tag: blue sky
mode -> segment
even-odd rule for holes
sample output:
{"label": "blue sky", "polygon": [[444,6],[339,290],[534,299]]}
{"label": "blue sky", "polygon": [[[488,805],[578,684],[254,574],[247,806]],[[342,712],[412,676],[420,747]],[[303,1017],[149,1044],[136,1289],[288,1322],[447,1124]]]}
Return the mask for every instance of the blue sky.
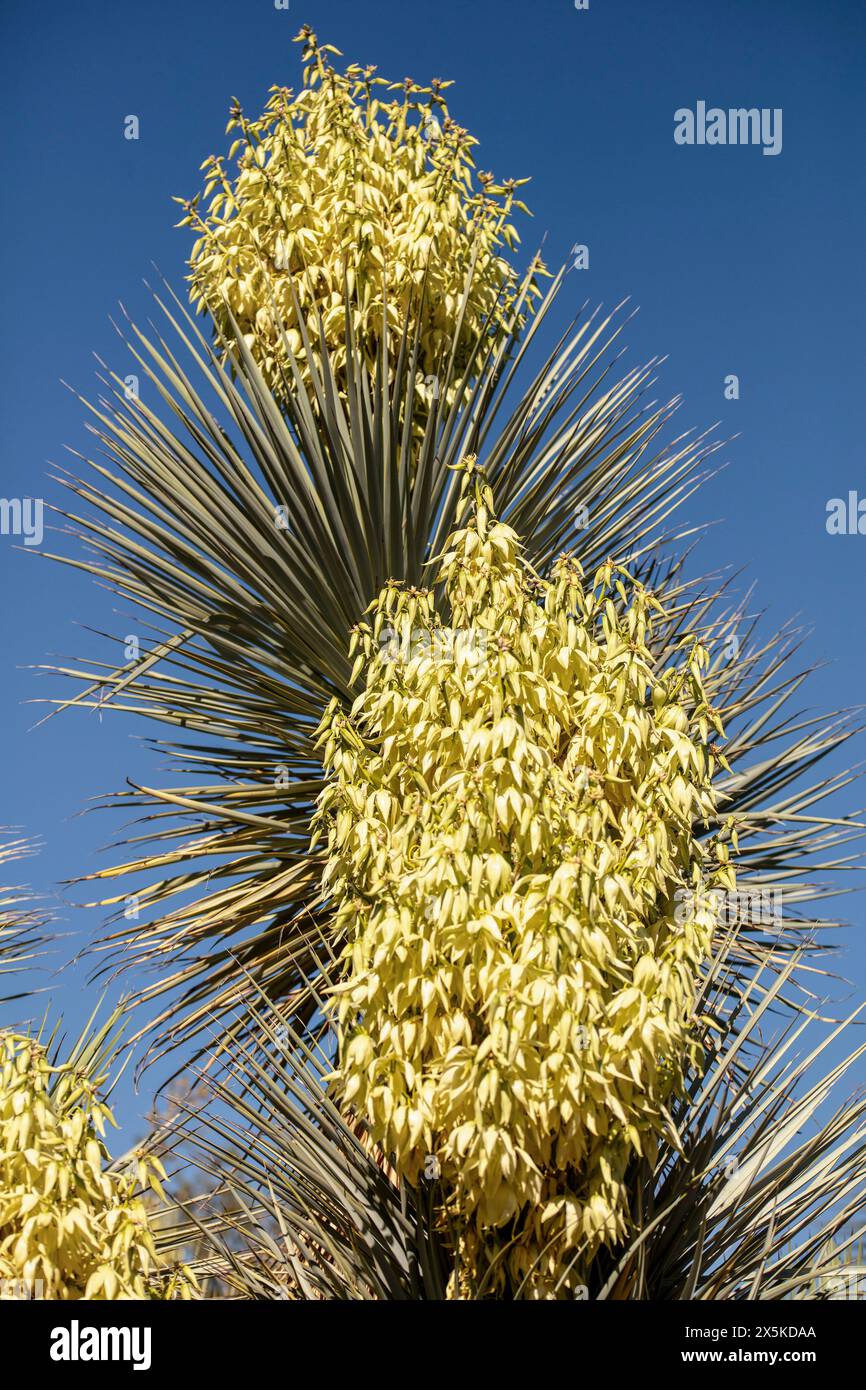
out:
{"label": "blue sky", "polygon": [[[772,624],[797,614],[814,626],[808,655],[828,663],[812,681],[804,703],[828,708],[861,702],[866,664],[859,626],[866,536],[828,536],[826,502],[854,490],[866,498],[864,270],[866,9],[856,0],[646,0],[592,0],[586,12],[566,0],[446,0],[424,7],[293,0],[287,13],[267,0],[194,0],[126,6],[82,0],[74,6],[6,5],[0,66],[6,109],[6,216],[0,226],[4,282],[2,496],[61,498],[47,461],[63,462],[65,446],[86,449],[82,407],[60,382],[95,393],[93,352],[120,362],[110,318],[121,300],[134,317],[146,318],[152,261],[180,288],[189,241],[170,196],[196,192],[201,159],[222,149],[229,97],[256,113],[271,82],[296,83],[300,51],[290,41],[303,22],[353,60],[376,63],[383,75],[452,78],[451,113],[481,139],[478,164],[502,176],[531,176],[525,246],[542,240],[548,264],[560,264],[576,241],[590,247],[590,269],[571,275],[568,294],[611,306],[627,295],[641,310],[627,331],[628,363],[667,353],[659,392],[684,395],[680,422],[739,436],[724,453],[730,467],[688,506],[691,519],[723,519],[701,546],[702,568],[747,565]],[[77,949],[99,924],[99,913],[74,907],[57,882],[96,867],[120,827],[108,812],[81,816],[83,807],[125,780],[159,777],[156,761],[139,742],[146,730],[125,717],[68,714],[28,733],[40,711],[26,702],[52,690],[52,680],[25,668],[49,659],[101,652],[88,627],[125,631],[115,602],[84,576],[16,552],[12,537],[0,537],[2,632],[0,824],[16,824],[45,843],[41,855],[21,871],[41,893],[54,894],[63,955]],[[783,151],[769,158],[758,147],[680,146],[674,142],[674,111],[702,100],[709,106],[783,109]],[[81,966],[49,981],[71,1027],[99,993]],[[842,971],[866,988],[863,907],[854,899]],[[145,1101],[128,1087],[120,1094],[119,1114],[131,1124]],[[124,117],[139,116],[140,140],[123,139]],[[739,376],[740,400],[724,399],[724,378]],[[857,793],[837,803],[838,815],[857,804]]]}

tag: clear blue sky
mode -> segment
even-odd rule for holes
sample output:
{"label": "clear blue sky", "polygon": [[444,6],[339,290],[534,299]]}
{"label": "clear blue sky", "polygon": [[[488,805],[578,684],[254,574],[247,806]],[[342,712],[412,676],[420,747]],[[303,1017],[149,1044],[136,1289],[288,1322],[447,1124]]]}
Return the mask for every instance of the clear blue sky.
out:
{"label": "clear blue sky", "polygon": [[[532,175],[527,245],[546,235],[547,263],[558,264],[576,241],[590,246],[590,269],[570,276],[570,295],[611,305],[628,294],[642,310],[628,331],[629,361],[668,353],[661,390],[685,395],[681,422],[741,435],[727,452],[731,467],[688,507],[693,519],[724,518],[702,546],[704,567],[747,564],[774,623],[798,612],[815,625],[809,654],[831,663],[813,679],[806,702],[827,708],[862,701],[866,669],[861,624],[866,536],[829,537],[825,530],[825,503],[854,489],[866,498],[866,426],[863,223],[866,206],[866,9],[859,0],[592,0],[584,13],[569,0],[442,0],[424,6],[292,0],[287,14],[268,0],[154,0],[131,6],[100,0],[39,6],[6,0],[0,61],[6,113],[2,392],[4,421],[0,496],[61,496],[46,480],[48,459],[63,461],[64,445],[85,449],[81,407],[59,382],[95,392],[93,352],[120,361],[109,319],[120,299],[134,316],[146,317],[152,260],[179,287],[189,243],[170,195],[196,192],[200,160],[225,145],[223,133],[230,96],[257,112],[272,82],[297,83],[300,50],[289,41],[305,21],[352,60],[376,63],[384,76],[452,77],[451,114],[480,137],[479,165],[503,177]],[[39,710],[22,702],[49,691],[49,679],[22,668],[59,654],[101,653],[86,625],[125,631],[112,600],[81,575],[15,553],[12,539],[0,537],[3,607],[0,819],[43,839],[46,848],[23,872],[46,895],[63,879],[93,867],[119,827],[107,812],[80,817],[89,800],[133,777],[159,777],[153,759],[138,741],[145,730],[122,716],[69,714],[29,734]],[[783,149],[776,158],[751,147],[682,147],[673,143],[674,111],[702,100],[710,106],[783,108]],[[98,995],[80,968],[55,980],[55,999],[73,1025]],[[844,972],[866,991],[863,907],[854,899]],[[70,952],[99,926],[98,913],[55,903]],[[143,1103],[126,1088],[119,1112],[130,1123]],[[729,372],[740,377],[741,400],[725,401],[722,383]],[[124,116],[140,117],[140,140],[123,139]]]}

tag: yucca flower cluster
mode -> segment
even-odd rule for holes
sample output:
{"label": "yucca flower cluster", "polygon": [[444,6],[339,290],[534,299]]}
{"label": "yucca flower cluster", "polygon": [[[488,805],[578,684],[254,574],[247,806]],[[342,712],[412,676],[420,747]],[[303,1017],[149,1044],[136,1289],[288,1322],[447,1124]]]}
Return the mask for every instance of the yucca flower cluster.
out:
{"label": "yucca flower cluster", "polygon": [[[709,740],[722,726],[705,698],[701,675],[708,654],[688,639],[677,664],[658,671],[647,642],[665,610],[652,594],[610,563],[587,579],[575,559],[563,556],[545,581],[523,560],[515,531],[494,518],[492,495],[469,461],[464,482],[465,525],[450,537],[432,592],[387,585],[352,638],[364,687],[348,717],[332,704],[319,731],[330,780],[317,813],[329,850],[324,885],[344,941],[347,978],[334,990],[339,1032],[338,1091],[411,1184],[435,1180],[459,1262],[454,1295],[523,1286],[535,1297],[556,1297],[577,1286],[585,1259],[626,1232],[628,1165],[641,1154],[651,1158],[666,1120],[666,1103],[695,1055],[693,1006],[715,921],[702,887],[734,880],[723,837],[706,842],[706,824],[717,816],[712,777],[722,757]],[[674,895],[684,884],[694,888],[692,916],[678,922]]]}
{"label": "yucca flower cluster", "polygon": [[437,396],[437,370],[452,346],[468,271],[475,262],[456,354],[456,377],[459,381],[480,331],[504,326],[517,278],[504,253],[518,243],[511,212],[526,209],[515,195],[521,181],[496,184],[488,173],[473,177],[474,138],[451,119],[443,94],[449,81],[387,83],[372,67],[348,66],[344,75],[332,66],[333,45],[320,45],[307,27],[297,37],[304,45],[303,88],[274,87],[261,119],[249,120],[235,103],[226,132],[237,132],[227,157],[238,162],[235,174],[220,156],[205,160],[204,210],[198,198],[181,202],[186,212],[181,222],[199,234],[190,259],[193,302],[210,310],[220,331],[227,332],[230,312],[278,402],[294,390],[294,376],[283,338],[284,330],[306,385],[310,383],[309,358],[319,364],[320,331],[337,377],[346,369],[347,315],[363,358],[374,374],[383,333],[392,363],[398,356],[404,329],[419,336],[417,398],[423,406]]}
{"label": "yucca flower cluster", "polygon": [[149,1188],[161,1194],[160,1177],[166,1177],[159,1159],[143,1157],[135,1164],[135,1172],[123,1175],[106,1171],[105,1129],[114,1119],[87,1070],[68,1063],[54,1065],[39,1041],[9,1031],[0,1035],[0,1299],[39,1297],[49,1299],[152,1299],[186,1295],[191,1287],[185,1272],[167,1277],[158,1270],[157,1256],[142,1193]]}

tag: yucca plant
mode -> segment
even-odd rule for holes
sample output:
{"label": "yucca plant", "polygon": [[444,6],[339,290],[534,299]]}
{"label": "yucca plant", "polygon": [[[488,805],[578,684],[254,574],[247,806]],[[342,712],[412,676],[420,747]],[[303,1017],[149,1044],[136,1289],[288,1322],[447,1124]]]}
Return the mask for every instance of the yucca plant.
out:
{"label": "yucca plant", "polygon": [[[825,1051],[861,1010],[831,1028],[808,1012],[769,1024],[803,957],[795,952],[780,975],[766,964],[758,968],[724,1036],[712,1028],[703,1035],[705,1062],[692,1070],[653,1158],[636,1158],[627,1176],[631,1206],[628,1235],[587,1257],[578,1247],[551,1286],[530,1266],[505,1296],[563,1298],[582,1300],[807,1299],[839,1297],[840,1273],[849,1282],[866,1274],[861,1256],[866,1190],[866,1116],[863,1099],[838,1094],[847,1074],[864,1055],[862,1045],[833,1067],[823,1061]],[[448,1234],[435,1219],[442,1192],[434,1169],[415,1184],[400,1182],[357,1125],[347,1121],[330,1094],[331,1059],[306,1045],[281,1015],[261,1000],[249,1006],[247,1043],[216,1051],[202,1079],[212,1102],[186,1111],[174,1137],[213,1195],[162,1236],[166,1251],[184,1250],[194,1235],[203,1241],[194,1268],[199,1278],[219,1279],[230,1295],[258,1299],[439,1300],[447,1297],[456,1272]],[[704,984],[705,1002],[726,1012],[731,980],[739,977],[731,931],[718,942]],[[503,1250],[471,1297],[491,1297],[508,1253]],[[573,1279],[573,1264],[583,1264],[585,1283]]]}
{"label": "yucca plant", "polygon": [[[26,889],[3,886],[0,890],[0,976],[3,980],[0,1004],[7,1004],[31,992],[26,973],[44,952],[47,938],[47,915],[43,908]],[[29,857],[36,851],[32,841],[22,838],[16,838],[0,843],[0,869],[5,875],[8,865]],[[12,993],[4,992],[11,987]]]}
{"label": "yucca plant", "polygon": [[[94,1013],[73,1043],[61,1038],[59,1025],[0,1027],[0,1299],[161,1299],[189,1295],[195,1286],[186,1268],[160,1268],[142,1193],[152,1191],[162,1196],[159,1178],[165,1174],[158,1158],[138,1151],[112,1163],[105,1143],[106,1129],[115,1124],[108,1100],[122,1045],[119,1009],[98,1025]],[[0,899],[0,974],[15,974],[18,988],[1,1003],[31,995],[26,970],[45,943],[45,916],[23,890],[5,890]],[[33,850],[28,841],[16,840],[0,846],[0,863],[7,863]]]}
{"label": "yucca plant", "polygon": [[[466,522],[450,536],[431,590],[386,588],[356,635],[368,681],[347,719],[334,700],[322,723],[326,770],[334,775],[320,800],[317,823],[328,830],[328,862],[323,878],[348,978],[336,987],[340,1097],[364,1117],[375,1140],[412,1184],[432,1165],[447,1197],[466,1289],[480,1285],[497,1266],[494,1288],[532,1276],[558,1282],[565,1252],[582,1245],[590,1253],[624,1233],[627,1192],[623,1179],[631,1156],[653,1153],[667,1107],[695,1053],[690,1034],[701,965],[709,953],[714,918],[705,895],[679,921],[674,895],[709,884],[734,883],[723,838],[706,845],[698,833],[719,819],[711,781],[719,754],[707,737],[723,731],[702,690],[707,651],[688,641],[680,663],[656,671],[650,649],[654,621],[667,616],[656,598],[608,563],[586,578],[576,560],[558,560],[544,582],[522,562],[515,533],[492,515],[493,497],[469,460]],[[441,583],[449,627],[438,620],[433,593]]]}
{"label": "yucca plant", "polygon": [[[94,409],[94,432],[115,463],[93,462],[93,480],[60,474],[88,510],[66,514],[92,558],[59,557],[101,578],[139,608],[141,659],[62,670],[86,686],[68,705],[145,714],[187,735],[161,744],[199,779],[171,789],[136,788],[113,799],[155,811],[154,847],[93,877],[108,881],[135,869],[151,876],[137,891],[138,915],[111,934],[120,962],[159,963],[159,980],[138,992],[143,1003],[182,989],[185,1003],[152,1020],[172,1023],[170,1046],[195,1036],[209,1013],[219,1018],[245,995],[241,964],[276,997],[288,994],[319,968],[319,928],[329,918],[321,899],[322,854],[310,852],[310,821],[325,780],[315,734],[328,701],[353,702],[349,633],[389,579],[421,587],[453,526],[460,491],[456,464],[473,452],[490,482],[498,515],[524,540],[526,559],[543,576],[565,548],[590,572],[614,555],[664,596],[668,616],[654,637],[657,660],[664,661],[689,631],[702,631],[711,654],[706,693],[727,724],[732,772],[719,781],[729,819],[738,815],[750,884],[783,891],[788,903],[808,902],[803,849],[821,852],[845,839],[847,830],[808,811],[851,779],[844,774],[772,800],[851,734],[845,716],[780,722],[779,711],[806,675],[790,668],[798,633],[755,641],[755,621],[734,605],[721,609],[712,582],[684,578],[682,557],[666,558],[659,545],[672,511],[696,486],[712,444],[701,439],[660,440],[672,407],[641,404],[650,368],[609,389],[599,337],[610,325],[587,323],[543,361],[524,390],[514,380],[555,299],[561,274],[510,358],[506,342],[479,357],[478,374],[442,419],[435,406],[418,449],[393,424],[414,386],[411,350],[390,385],[382,373],[371,383],[360,360],[345,405],[326,366],[313,400],[300,381],[286,417],[278,410],[241,340],[233,379],[183,310],[167,311],[201,376],[202,396],[168,344],[133,333],[137,361],[181,425],[176,436],[146,403],[127,399],[120,383]],[[780,930],[747,923],[740,951],[746,965],[760,944],[777,954],[819,925],[786,915]],[[298,996],[299,1016],[312,1007]]]}
{"label": "yucca plant", "polygon": [[111,1167],[105,1143],[106,1126],[114,1123],[110,1108],[100,1094],[107,1081],[107,1070],[118,1051],[114,1017],[96,1030],[92,1017],[76,1044],[61,1053],[56,1037],[0,1032],[0,1190],[0,1297],[36,1296],[52,1299],[124,1299],[169,1298],[190,1288],[185,1273],[169,1276],[159,1266],[142,1191],[151,1188],[159,1194],[160,1160],[143,1155],[122,1171]]}
{"label": "yucca plant", "polygon": [[[226,159],[214,156],[204,161],[204,199],[178,200],[185,210],[181,224],[197,234],[190,261],[193,299],[225,335],[233,319],[254,353],[273,396],[283,404],[291,393],[295,368],[310,386],[312,364],[320,365],[320,328],[336,378],[343,386],[350,366],[346,321],[350,317],[355,345],[373,369],[383,340],[393,359],[398,353],[405,319],[418,348],[414,408],[420,424],[440,389],[437,369],[445,351],[453,347],[458,378],[467,365],[481,325],[495,335],[504,331],[519,279],[507,253],[520,241],[510,216],[527,208],[515,195],[524,179],[497,184],[489,173],[475,174],[472,152],[477,141],[450,117],[444,94],[451,82],[389,82],[372,68],[351,64],[343,74],[332,65],[338,49],[322,44],[306,25],[294,40],[304,46],[301,90],[274,86],[262,117],[251,121],[234,101],[226,133],[235,135]],[[460,302],[469,268],[473,270],[469,294]],[[463,319],[455,336],[458,305]],[[226,161],[238,163],[234,178]],[[294,369],[284,349],[290,345]]]}
{"label": "yucca plant", "polygon": [[[803,1092],[798,1030],[820,1013],[819,935],[832,925],[807,910],[836,888],[812,877],[849,866],[844,845],[860,828],[819,812],[853,777],[812,771],[853,733],[849,718],[801,715],[790,703],[808,672],[794,664],[800,634],[790,628],[766,639],[723,577],[692,578],[673,513],[703,479],[716,442],[669,431],[675,403],[646,402],[656,363],[614,376],[618,316],[580,318],[543,352],[564,272],[530,313],[538,269],[502,278],[491,301],[483,258],[469,254],[445,324],[429,297],[430,263],[400,297],[340,272],[343,325],[299,265],[258,266],[240,322],[226,291],[204,332],[173,295],[161,300],[165,334],[127,336],[146,386],[140,400],[113,374],[91,415],[104,455],[84,475],[60,474],[81,505],[63,515],[91,553],[67,558],[135,605],[141,654],[63,670],[85,687],[65,704],[145,714],[174,732],[158,744],[185,774],[181,786],[134,788],[111,799],[144,814],[126,861],[90,877],[106,882],[136,872],[138,916],[108,931],[114,963],[152,970],[132,998],[152,1052],[209,1053],[217,1029],[216,1103],[183,1133],[228,1202],[206,1222],[192,1210],[181,1242],[200,1224],[215,1246],[206,1273],[256,1297],[397,1297],[786,1297],[816,1279],[823,1243],[851,1217],[865,1171],[857,1105],[801,1143],[795,1135],[844,1068]],[[575,941],[545,968],[592,976],[594,990],[568,1000],[540,976],[526,1004],[571,1088],[557,1097],[558,1143],[542,1157],[533,1147],[558,1084],[546,1058],[540,1099],[525,1100],[532,1067],[516,1064],[517,1102],[500,1123],[500,1173],[524,1180],[492,1186],[466,1158],[488,1143],[481,1114],[454,1074],[449,1040],[421,1015],[436,996],[446,1017],[467,999],[463,1044],[485,1056],[500,1046],[491,1023],[498,987],[532,940],[545,952],[565,930]],[[480,681],[431,679],[427,653],[411,658],[395,686],[374,651],[386,618],[435,636],[470,609],[486,640],[516,647],[490,666],[510,708]],[[486,839],[479,877],[418,874],[418,857],[461,854],[459,814],[429,817],[416,841],[406,797],[433,801],[449,776],[461,784],[468,820]],[[247,137],[239,183],[279,162],[278,109]],[[534,747],[551,795],[499,765],[505,742]],[[420,1102],[398,1118],[376,1090],[398,1052],[407,1094],[418,1082]],[[703,896],[717,891],[772,903],[770,912],[746,907],[725,930]],[[456,928],[503,941],[495,970],[474,951],[457,967]],[[211,238],[242,232],[242,202],[225,229],[222,207],[194,256],[194,276]],[[384,988],[372,978],[394,945],[394,920],[415,954],[397,954]],[[469,467],[486,489],[468,524],[460,487]],[[274,210],[256,198],[250,220],[274,236]],[[648,782],[632,803],[626,790],[639,765]],[[762,1035],[772,1021],[794,1032],[775,1045]],[[517,1113],[537,1127],[515,1149]],[[585,1027],[592,1066],[575,1053]],[[353,95],[323,76],[333,101]]]}

